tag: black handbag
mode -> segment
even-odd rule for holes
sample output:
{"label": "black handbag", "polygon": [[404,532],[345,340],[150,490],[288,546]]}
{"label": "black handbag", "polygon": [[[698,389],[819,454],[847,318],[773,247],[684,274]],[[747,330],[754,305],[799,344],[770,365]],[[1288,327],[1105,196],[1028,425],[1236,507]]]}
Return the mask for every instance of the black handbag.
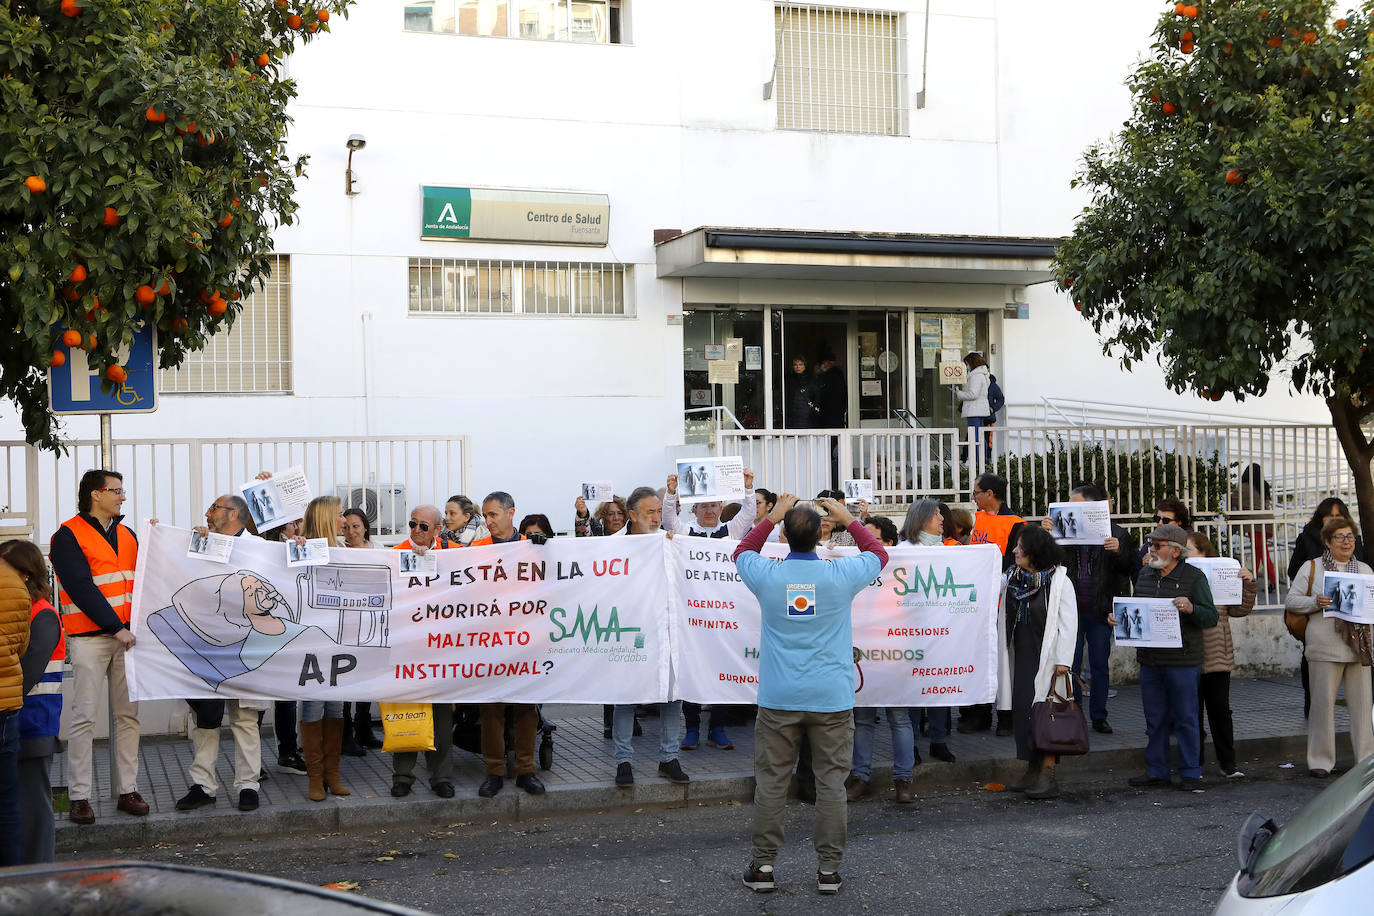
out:
{"label": "black handbag", "polygon": [[[1087,724],[1082,709],[1072,698],[1073,694],[1068,672],[1058,672],[1053,676],[1047,698],[1034,704],[1031,713],[1031,731],[1032,743],[1036,750],[1042,754],[1058,756],[1079,756],[1089,753],[1089,742]],[[1064,694],[1060,694],[1058,688],[1061,677],[1064,685]]]}

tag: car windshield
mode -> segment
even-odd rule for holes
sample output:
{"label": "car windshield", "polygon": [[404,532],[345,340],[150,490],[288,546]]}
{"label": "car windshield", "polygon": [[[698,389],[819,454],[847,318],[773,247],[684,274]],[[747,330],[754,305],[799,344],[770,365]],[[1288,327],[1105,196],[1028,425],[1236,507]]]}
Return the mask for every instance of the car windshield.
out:
{"label": "car windshield", "polygon": [[1355,870],[1374,857],[1374,756],[1358,764],[1319,795],[1273,835],[1241,877],[1238,885],[1243,897],[1266,897],[1300,892],[1315,887]]}

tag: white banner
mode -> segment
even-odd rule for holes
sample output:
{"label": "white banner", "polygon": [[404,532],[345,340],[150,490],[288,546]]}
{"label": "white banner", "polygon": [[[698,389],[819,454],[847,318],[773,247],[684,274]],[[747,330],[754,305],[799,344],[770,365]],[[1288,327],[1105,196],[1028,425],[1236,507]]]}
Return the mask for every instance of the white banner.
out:
{"label": "white banner", "polygon": [[188,558],[191,531],[166,525],[143,526],[131,616],[137,644],[126,658],[131,699],[211,698],[498,702],[622,703],[663,701],[669,692],[668,589],[663,536],[557,539],[541,546],[529,542],[436,551],[436,575],[401,574],[402,551],[331,549],[327,564],[291,569],[282,543],[237,537],[226,563]]}
{"label": "white banner", "polygon": [[[954,706],[993,701],[997,683],[996,615],[999,600],[1001,552],[994,545],[888,548],[889,561],[878,578],[853,601],[855,704],[861,706]],[[674,578],[672,631],[674,696],[698,703],[756,703],[760,637],[759,603],[739,578],[731,558],[737,542],[732,540],[678,537],[669,542],[670,566]],[[768,544],[763,555],[781,559],[789,552],[784,544]],[[822,558],[855,554],[856,548],[821,549]]]}

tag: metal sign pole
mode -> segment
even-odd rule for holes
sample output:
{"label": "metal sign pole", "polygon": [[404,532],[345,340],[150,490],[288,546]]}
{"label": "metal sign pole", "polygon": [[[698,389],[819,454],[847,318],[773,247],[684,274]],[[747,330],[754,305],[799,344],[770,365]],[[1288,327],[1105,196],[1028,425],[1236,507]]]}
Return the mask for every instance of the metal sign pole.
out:
{"label": "metal sign pole", "polygon": [[[107,751],[110,794],[111,799],[117,801],[119,794],[114,713],[114,696],[112,686],[107,676],[106,683],[107,691],[108,740]],[[99,413],[100,429],[100,466],[102,470],[114,470],[114,458],[112,438],[112,415],[107,412]]]}

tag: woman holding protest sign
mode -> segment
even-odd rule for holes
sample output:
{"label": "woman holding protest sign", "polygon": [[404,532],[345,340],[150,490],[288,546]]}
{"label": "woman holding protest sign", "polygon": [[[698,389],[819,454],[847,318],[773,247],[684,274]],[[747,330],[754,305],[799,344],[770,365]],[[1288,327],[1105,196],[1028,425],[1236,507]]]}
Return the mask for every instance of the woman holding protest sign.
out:
{"label": "woman holding protest sign", "polygon": [[[345,728],[342,701],[301,701],[299,732],[309,780],[309,796],[312,801],[324,801],[327,790],[338,797],[352,794],[340,781],[339,766]],[[338,497],[322,496],[310,500],[298,535],[307,540],[325,538],[332,550],[344,547],[339,535],[344,519]]]}
{"label": "woman holding protest sign", "polygon": [[1048,799],[1060,795],[1055,775],[1056,757],[1039,753],[1032,743],[1031,724],[1033,704],[1049,695],[1054,678],[1069,674],[1075,648],[1078,623],[1077,603],[1073,586],[1061,562],[1061,552],[1049,531],[1024,525],[1012,553],[1016,564],[1004,575],[1001,604],[1003,611],[998,617],[999,680],[997,706],[1000,710],[1010,705],[1018,759],[1027,761],[1027,769],[1021,778],[1007,787],[1013,791],[1024,792],[1029,799]]}
{"label": "woman holding protest sign", "polygon": [[1353,573],[1370,575],[1374,570],[1354,557],[1358,531],[1354,522],[1341,516],[1328,519],[1322,526],[1323,554],[1302,567],[1294,578],[1285,602],[1285,609],[1308,617],[1304,638],[1312,697],[1308,723],[1307,760],[1310,774],[1317,778],[1328,778],[1335,763],[1334,707],[1338,688],[1344,683],[1351,735],[1356,761],[1374,753],[1374,732],[1371,728],[1371,637],[1374,627],[1325,615],[1332,602],[1324,582],[1327,574]]}
{"label": "woman holding protest sign", "polygon": [[[1218,606],[1219,616],[1217,626],[1203,630],[1204,658],[1199,685],[1199,726],[1204,711],[1212,732],[1217,761],[1222,772],[1227,778],[1238,778],[1244,775],[1237,767],[1232,728],[1232,714],[1229,704],[1230,673],[1235,667],[1233,646],[1229,618],[1247,616],[1253,608],[1257,591],[1255,574],[1243,566],[1238,573],[1243,584],[1241,605]],[[1185,557],[1216,558],[1219,554],[1208,535],[1196,531],[1189,534]],[[1199,762],[1205,745],[1205,732],[1200,728]]]}

